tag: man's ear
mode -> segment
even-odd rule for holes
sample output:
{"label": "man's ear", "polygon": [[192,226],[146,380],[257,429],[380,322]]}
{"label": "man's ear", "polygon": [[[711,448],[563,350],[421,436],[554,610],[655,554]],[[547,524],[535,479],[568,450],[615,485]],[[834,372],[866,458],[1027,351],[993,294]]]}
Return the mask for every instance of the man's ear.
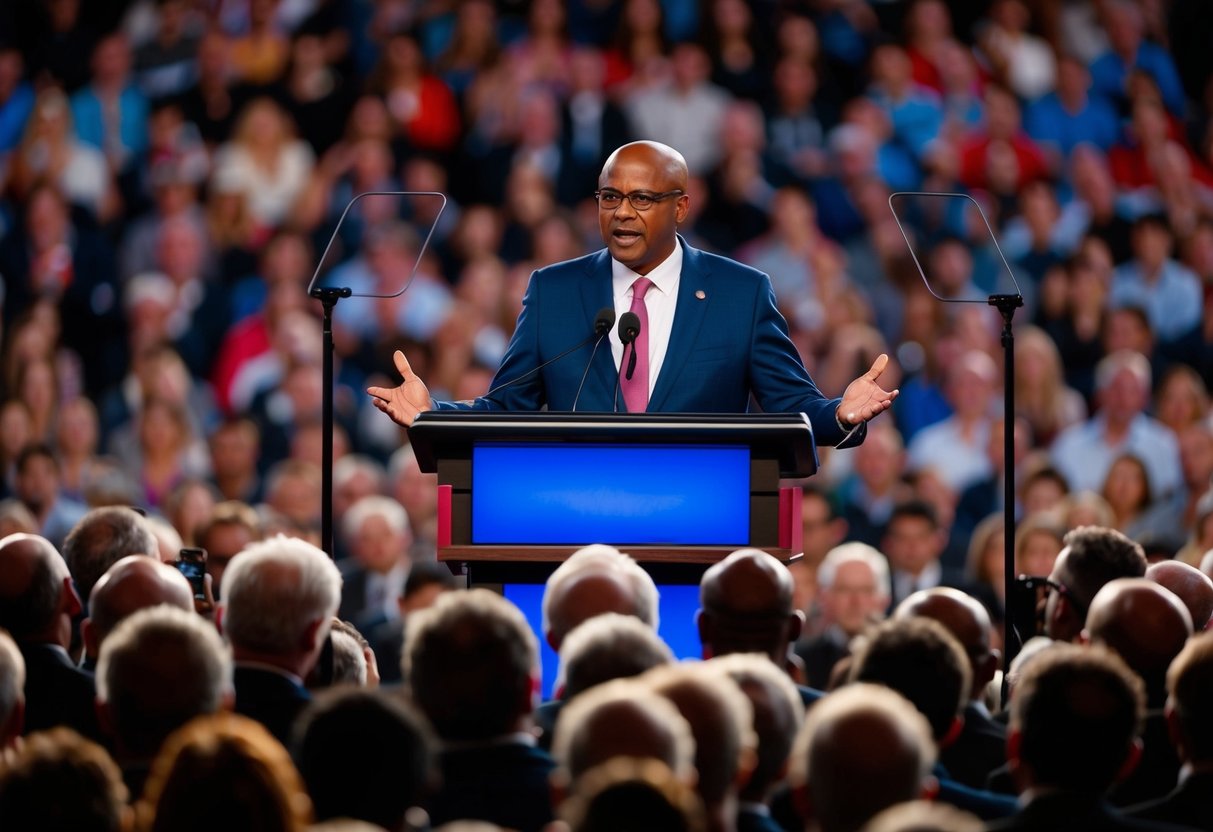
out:
{"label": "man's ear", "polygon": [[1093,642],[1089,630],[1085,626],[1080,632],[1076,640],[1077,643],[1083,646],[1088,646]]}
{"label": "man's ear", "polygon": [[10,710],[9,716],[5,724],[0,725],[0,750],[8,747],[21,737],[24,729],[25,715],[25,700],[23,695],[19,695]]}
{"label": "man's ear", "polygon": [[1185,761],[1187,757],[1187,750],[1179,717],[1172,700],[1168,699],[1164,711],[1164,715],[1169,738],[1181,761]]}
{"label": "man's ear", "polygon": [[810,824],[814,817],[814,808],[811,793],[808,782],[793,784],[790,789],[793,805],[798,815],[805,822],[805,828],[809,828]]}
{"label": "man's ear", "polygon": [[98,698],[94,700],[94,711],[98,721],[99,726],[103,734],[108,737],[116,737],[117,734],[112,711],[108,704]]}
{"label": "man's ear", "polygon": [[805,615],[803,611],[799,610],[794,610],[788,618],[788,641],[791,645],[797,642],[803,630],[805,619]]}
{"label": "man's ear", "polygon": [[710,615],[701,608],[695,612],[695,622],[702,649],[701,656],[705,661],[713,657],[712,645],[714,637],[714,629],[712,625],[712,620]]}
{"label": "man's ear", "polygon": [[1118,783],[1125,781],[1136,769],[1141,760],[1143,751],[1143,744],[1140,738],[1135,738],[1131,744],[1127,752],[1124,760],[1117,772],[1113,782]]}
{"label": "man's ear", "polygon": [[221,636],[224,635],[223,621],[225,609],[225,606],[222,602],[216,605],[213,621],[215,627],[217,631]]}
{"label": "man's ear", "polygon": [[62,599],[61,600],[68,615],[74,617],[83,611],[83,606],[80,597],[75,588],[72,578],[68,576],[63,579]]}
{"label": "man's ear", "polygon": [[937,744],[940,749],[947,748],[956,742],[963,730],[964,726],[964,717],[958,713],[952,721],[947,731],[943,737],[939,739]]}
{"label": "man's ear", "polygon": [[552,808],[558,809],[569,795],[571,782],[568,772],[563,766],[557,765],[549,775],[549,790]]}
{"label": "man's ear", "polygon": [[85,655],[94,660],[98,658],[99,654],[99,647],[96,630],[90,618],[86,618],[81,621],[80,629],[81,637],[85,651]]}
{"label": "man's ear", "polygon": [[922,781],[920,796],[922,800],[933,801],[938,797],[940,789],[939,781],[934,775],[929,775]]}
{"label": "man's ear", "polygon": [[322,617],[309,622],[302,636],[298,647],[302,652],[310,654],[318,651],[321,647],[322,636],[327,634],[326,624],[328,624],[328,619]]}

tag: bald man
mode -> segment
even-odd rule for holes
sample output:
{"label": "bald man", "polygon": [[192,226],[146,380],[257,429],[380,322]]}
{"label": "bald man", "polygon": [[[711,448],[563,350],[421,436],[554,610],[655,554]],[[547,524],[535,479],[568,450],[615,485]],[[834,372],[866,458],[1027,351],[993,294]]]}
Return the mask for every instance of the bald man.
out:
{"label": "bald man", "polygon": [[1213,579],[1191,565],[1178,561],[1163,561],[1147,567],[1146,577],[1174,593],[1185,604],[1191,616],[1194,630],[1198,632],[1205,630],[1213,616]]}
{"label": "bald man", "polygon": [[804,614],[793,606],[794,581],[788,567],[764,551],[748,548],[736,551],[707,570],[700,581],[700,609],[697,614],[697,624],[705,659],[733,653],[763,653],[781,668],[787,665],[789,647],[800,635]]}
{"label": "bald man", "polygon": [[1145,578],[1127,578],[1110,581],[1095,595],[1088,613],[1084,636],[1090,643],[1105,646],[1118,655],[1145,682],[1146,712],[1141,738],[1143,747],[1141,760],[1130,776],[1115,786],[1110,799],[1119,805],[1128,805],[1161,797],[1175,786],[1179,771],[1179,761],[1168,734],[1164,711],[1166,700],[1166,673],[1173,659],[1178,655],[1193,632],[1190,614],[1180,599],[1168,590]]}
{"label": "bald man", "polygon": [[[686,162],[677,150],[654,141],[625,144],[608,157],[599,178],[598,219],[605,248],[588,256],[544,268],[533,274],[511,342],[493,384],[495,392],[471,402],[436,402],[400,350],[393,357],[403,382],[397,387],[369,387],[374,405],[401,425],[410,426],[419,413],[433,409],[537,411],[545,406],[551,411],[746,413],[752,395],[766,413],[805,412],[811,421],[817,443],[827,445],[862,442],[864,424],[890,406],[898,391],[884,391],[877,382],[889,360],[879,355],[869,371],[848,385],[841,398],[826,398],[813,383],[789,337],[787,324],[777,308],[769,276],[738,263],[691,247],[676,232],[691,211]],[[592,351],[595,312],[612,308],[617,317],[632,311],[641,321],[635,345],[625,347],[614,332],[603,333],[612,348]],[[617,385],[618,368],[634,356],[638,359]],[[560,361],[546,362],[584,339],[584,344]]]}
{"label": "bald man", "polygon": [[127,556],[114,563],[96,582],[89,599],[89,617],[82,622],[81,634],[85,650],[87,668],[95,667],[102,643],[118,623],[139,610],[163,604],[177,607],[188,612],[194,612],[193,593],[188,581],[180,571],[155,559],[140,554]]}
{"label": "bald man", "polygon": [[862,827],[867,820],[889,806],[933,794],[935,785],[931,773],[937,755],[929,724],[913,705],[892,690],[872,684],[856,683],[834,692],[811,710],[796,739],[790,761],[790,785],[807,830],[826,832],[852,832]]}
{"label": "bald man", "polygon": [[49,541],[37,535],[15,534],[0,540],[0,628],[6,629],[17,643],[26,666],[25,697],[26,704],[24,730],[26,734],[60,725],[66,725],[91,738],[100,738],[100,732],[94,710],[95,688],[92,674],[81,670],[73,664],[67,652],[71,639],[71,619],[82,610],[66,563]]}

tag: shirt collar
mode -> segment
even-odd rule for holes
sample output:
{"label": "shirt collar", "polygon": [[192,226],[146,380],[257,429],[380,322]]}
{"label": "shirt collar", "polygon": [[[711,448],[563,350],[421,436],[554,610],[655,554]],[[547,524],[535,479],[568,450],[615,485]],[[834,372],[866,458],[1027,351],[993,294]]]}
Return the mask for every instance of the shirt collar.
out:
{"label": "shirt collar", "polygon": [[[674,249],[670,255],[645,276],[654,283],[654,287],[666,295],[671,295],[676,289],[682,268],[683,256],[681,241],[677,241]],[[616,298],[626,297],[632,284],[640,275],[618,261],[611,259],[613,292]]]}

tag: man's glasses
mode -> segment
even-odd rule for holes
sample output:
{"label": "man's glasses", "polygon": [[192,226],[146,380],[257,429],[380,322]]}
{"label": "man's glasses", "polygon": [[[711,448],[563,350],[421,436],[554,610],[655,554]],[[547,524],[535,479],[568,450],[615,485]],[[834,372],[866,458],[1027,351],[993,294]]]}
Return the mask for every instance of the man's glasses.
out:
{"label": "man's glasses", "polygon": [[626,198],[635,210],[640,211],[648,210],[656,203],[669,198],[683,195],[684,191],[680,189],[673,190],[661,193],[652,193],[645,191],[633,191],[625,194],[613,189],[601,189],[594,193],[600,208],[608,210],[617,209]]}
{"label": "man's glasses", "polygon": [[1027,591],[1037,591],[1043,589],[1047,592],[1055,592],[1064,597],[1079,616],[1085,618],[1087,605],[1078,600],[1072,591],[1064,585],[1048,577],[1020,575],[1017,579],[1017,584]]}

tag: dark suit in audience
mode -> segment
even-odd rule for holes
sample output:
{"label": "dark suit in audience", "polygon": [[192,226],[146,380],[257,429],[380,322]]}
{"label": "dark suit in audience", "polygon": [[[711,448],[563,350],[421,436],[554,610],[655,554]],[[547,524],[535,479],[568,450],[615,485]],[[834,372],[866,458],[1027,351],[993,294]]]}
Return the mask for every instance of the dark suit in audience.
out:
{"label": "dark suit in audience", "polygon": [[448,749],[439,755],[439,765],[442,772],[442,787],[426,804],[434,826],[460,819],[485,820],[507,828],[525,832],[542,829],[552,819],[548,778],[556,764],[547,753],[518,739],[505,741],[498,745]]}
{"label": "dark suit in audience", "polygon": [[1181,777],[1178,787],[1164,797],[1125,810],[1125,814],[1135,818],[1177,824],[1203,830],[1213,829],[1213,771],[1201,771]]}
{"label": "dark suit in audience", "polygon": [[101,735],[95,711],[95,685],[93,675],[76,667],[62,647],[52,644],[22,644],[20,648],[26,665],[26,695],[25,734],[62,725],[70,727],[92,739],[99,739]]}
{"label": "dark suit in audience", "polygon": [[237,664],[234,673],[235,701],[235,712],[261,722],[283,745],[289,745],[292,727],[296,719],[311,700],[309,692],[296,680],[276,669]]}
{"label": "dark suit in audience", "polygon": [[1178,826],[1125,816],[1115,810],[1102,796],[1067,792],[1040,795],[1031,800],[1017,815],[988,824],[986,828],[989,832],[1083,832],[1177,832],[1188,827]]}

